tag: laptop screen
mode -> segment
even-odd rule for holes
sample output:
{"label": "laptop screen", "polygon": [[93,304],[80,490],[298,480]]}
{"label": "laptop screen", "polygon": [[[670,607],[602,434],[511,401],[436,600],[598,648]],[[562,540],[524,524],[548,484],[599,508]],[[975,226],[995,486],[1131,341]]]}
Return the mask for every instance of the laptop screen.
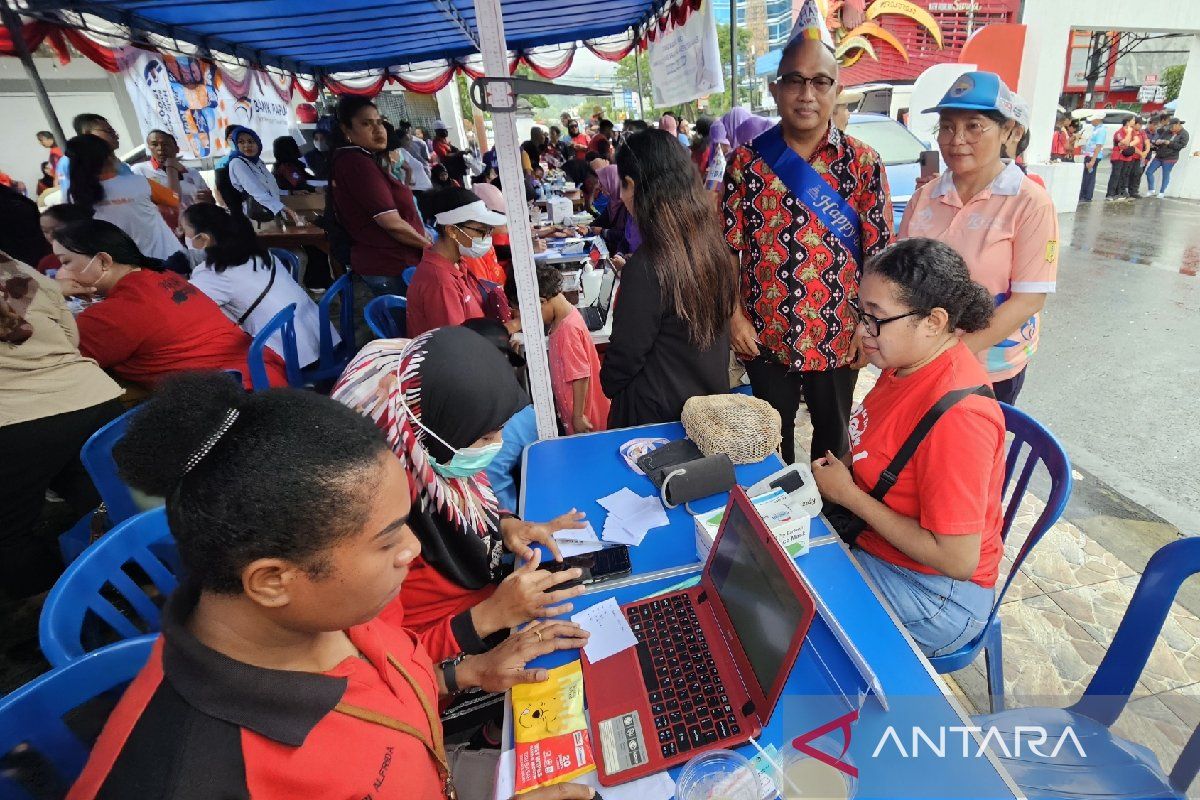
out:
{"label": "laptop screen", "polygon": [[807,609],[753,528],[740,503],[732,503],[727,510],[720,539],[710,561],[709,574],[764,695],[770,691],[780,673],[791,670],[792,662],[788,657],[790,646],[799,628],[807,628]]}

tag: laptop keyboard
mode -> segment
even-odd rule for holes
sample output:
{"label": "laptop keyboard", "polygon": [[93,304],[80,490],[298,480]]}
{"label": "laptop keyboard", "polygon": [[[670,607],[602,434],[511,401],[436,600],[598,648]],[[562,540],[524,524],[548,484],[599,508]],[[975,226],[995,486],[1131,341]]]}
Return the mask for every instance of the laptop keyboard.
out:
{"label": "laptop keyboard", "polygon": [[643,678],[648,691],[660,748],[665,759],[704,745],[741,734],[740,727],[712,655],[706,648],[697,616],[689,595],[684,594],[644,602],[626,609],[626,616],[638,641],[637,650]]}

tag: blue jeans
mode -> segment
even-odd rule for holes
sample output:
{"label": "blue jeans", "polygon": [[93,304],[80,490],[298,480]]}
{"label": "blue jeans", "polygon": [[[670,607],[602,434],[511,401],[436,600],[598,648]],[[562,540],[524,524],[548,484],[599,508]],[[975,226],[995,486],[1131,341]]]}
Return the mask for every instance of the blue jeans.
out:
{"label": "blue jeans", "polygon": [[955,580],[943,575],[926,575],[892,564],[856,548],[854,554],[865,572],[870,576],[897,616],[926,656],[934,657],[953,652],[973,640],[983,631],[995,599],[994,590],[984,588],[972,582]]}
{"label": "blue jeans", "polygon": [[1088,202],[1092,201],[1096,180],[1096,175],[1098,167],[1099,159],[1094,159],[1090,170],[1087,166],[1087,160],[1085,157],[1084,164],[1084,169],[1079,198],[1080,202]]}
{"label": "blue jeans", "polygon": [[1148,166],[1145,174],[1148,186],[1149,192],[1155,193],[1154,178],[1154,174],[1161,168],[1163,175],[1163,179],[1161,191],[1165,192],[1169,183],[1171,174],[1176,162],[1173,161],[1167,162],[1162,161],[1156,158]]}

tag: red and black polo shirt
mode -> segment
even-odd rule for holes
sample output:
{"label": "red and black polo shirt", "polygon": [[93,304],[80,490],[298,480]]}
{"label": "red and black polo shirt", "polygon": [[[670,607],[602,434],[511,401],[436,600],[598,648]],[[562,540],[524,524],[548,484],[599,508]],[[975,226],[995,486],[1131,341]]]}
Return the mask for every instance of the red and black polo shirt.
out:
{"label": "red and black polo shirt", "polygon": [[432,661],[413,634],[376,620],[346,631],[363,658],[350,657],[325,674],[263,669],[230,658],[203,645],[185,628],[199,595],[181,589],[170,599],[164,612],[163,631],[146,666],[134,680],[112,714],[80,778],[69,793],[69,800],[100,798],[171,798],[175,800],[334,798],[440,800],[444,797],[435,762],[419,740],[389,728],[357,719],[334,710],[339,701],[406,722],[427,736],[430,727],[416,693],[388,660],[389,656],[405,667],[428,697],[436,702],[437,688]]}

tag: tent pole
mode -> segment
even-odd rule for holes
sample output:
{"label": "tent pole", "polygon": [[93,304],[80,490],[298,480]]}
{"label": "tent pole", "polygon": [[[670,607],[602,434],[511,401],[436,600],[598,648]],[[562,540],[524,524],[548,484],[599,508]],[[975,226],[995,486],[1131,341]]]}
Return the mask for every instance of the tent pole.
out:
{"label": "tent pole", "polygon": [[735,108],[738,104],[737,37],[737,0],[730,0],[730,52],[731,62],[730,109]]}
{"label": "tent pole", "polygon": [[[550,380],[545,336],[541,314],[524,177],[521,169],[515,111],[492,111],[493,131],[500,175],[506,204],[514,275],[517,289],[530,388],[535,408],[540,439],[557,438],[557,426]],[[501,0],[475,0],[476,20],[486,76],[505,79],[510,79]],[[487,84],[487,100],[495,106],[515,108],[515,95],[510,84],[499,82]]]}
{"label": "tent pole", "polygon": [[640,63],[641,49],[640,42],[635,45],[634,53],[635,59],[635,68],[637,81],[639,113],[639,118],[645,120],[645,109],[643,96],[644,96]]}
{"label": "tent pole", "polygon": [[57,139],[59,147],[65,146],[67,139],[57,115],[52,105],[48,94],[23,37],[20,16],[9,5],[9,0],[0,0],[0,19],[9,31],[19,58],[29,79],[33,85],[34,91],[46,119]]}

